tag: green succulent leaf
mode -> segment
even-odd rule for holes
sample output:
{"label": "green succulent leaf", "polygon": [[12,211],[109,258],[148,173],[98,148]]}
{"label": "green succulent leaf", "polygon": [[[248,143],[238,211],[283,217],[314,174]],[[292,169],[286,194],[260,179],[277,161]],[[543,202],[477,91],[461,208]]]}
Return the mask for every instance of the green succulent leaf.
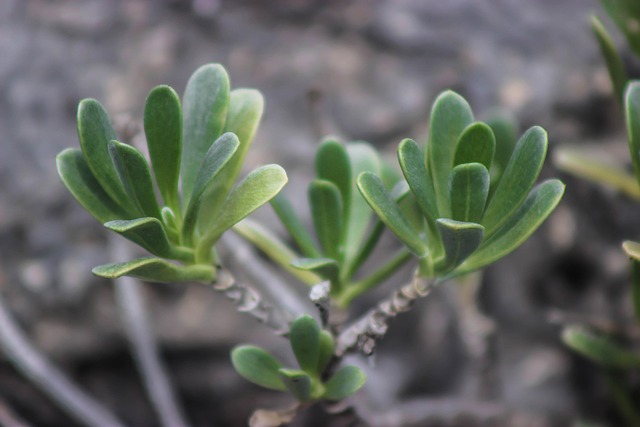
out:
{"label": "green succulent leaf", "polygon": [[[313,272],[325,279],[330,281],[332,285],[332,289],[335,289],[339,282],[339,264],[334,259],[326,258],[298,258],[291,261],[291,266],[297,269]],[[320,282],[318,281],[313,284]]]}
{"label": "green succulent leaf", "polygon": [[626,37],[628,43],[636,55],[640,56],[640,29],[638,25],[640,20],[640,4],[634,0],[600,0],[603,6],[611,18]]}
{"label": "green succulent leaf", "polygon": [[466,163],[456,166],[451,172],[449,188],[451,204],[451,219],[458,221],[480,223],[482,217],[489,191],[490,183],[489,172],[483,164],[479,163]]}
{"label": "green succulent leaf", "polygon": [[250,242],[281,267],[303,282],[309,285],[313,285],[321,281],[321,277],[309,271],[305,271],[292,266],[291,263],[298,258],[297,254],[269,230],[251,219],[245,218],[244,220],[234,225],[233,230],[245,239]]}
{"label": "green succulent leaf", "polygon": [[492,167],[490,170],[492,191],[500,181],[515,147],[517,140],[517,126],[512,116],[508,114],[500,112],[495,112],[486,120],[486,124],[490,126],[495,137],[495,152]]}
{"label": "green succulent leaf", "polygon": [[256,346],[245,345],[234,348],[231,353],[231,357],[232,363],[235,369],[241,376],[249,381],[266,388],[286,392],[287,388],[283,382],[279,371],[282,367],[280,363],[271,354]]}
{"label": "green succulent leaf", "polygon": [[103,278],[114,279],[123,276],[128,276],[151,282],[164,283],[199,282],[206,283],[211,283],[215,278],[215,270],[211,267],[207,265],[201,265],[179,266],[162,259],[153,257],[147,257],[134,260],[128,262],[109,264],[96,267],[92,270],[93,274]]}
{"label": "green succulent leaf", "polygon": [[116,139],[115,133],[111,125],[108,114],[102,105],[95,99],[84,99],[79,104],[77,116],[77,126],[80,145],[87,164],[95,177],[107,194],[127,211],[134,214],[139,212],[135,207],[125,191],[109,155],[108,146],[110,141]]}
{"label": "green succulent leaf", "polygon": [[399,163],[405,178],[414,195],[419,206],[425,217],[432,222],[438,217],[438,210],[435,192],[431,179],[424,162],[424,155],[416,142],[410,139],[405,139],[400,144],[398,148],[398,157]]}
{"label": "green succulent leaf", "polygon": [[344,217],[347,218],[350,207],[352,186],[351,165],[347,151],[344,145],[337,141],[332,139],[326,139],[320,146],[317,152],[315,162],[316,172],[319,179],[331,182],[336,185],[340,192],[342,200],[344,212]]}
{"label": "green succulent leaf", "polygon": [[443,272],[447,272],[459,265],[465,260],[479,247],[482,242],[484,234],[484,227],[477,223],[456,221],[442,218],[437,220],[437,225],[440,232],[445,254],[443,262],[435,267]]}
{"label": "green succulent leaf", "polygon": [[222,134],[226,122],[229,103],[229,78],[224,68],[218,64],[208,64],[197,69],[188,81],[183,99],[183,120],[182,137],[183,145],[181,170],[183,198],[184,207],[188,205],[205,155],[214,141]]}
{"label": "green succulent leaf", "polygon": [[178,195],[178,185],[179,181],[182,150],[182,111],[179,97],[171,87],[163,85],[154,88],[147,98],[144,110],[144,128],[150,157],[157,185],[165,204],[178,212],[180,208],[180,203]]}
{"label": "green succulent leaf", "polygon": [[565,185],[558,180],[554,179],[543,182],[536,187],[513,215],[492,235],[486,238],[479,249],[472,255],[468,259],[458,270],[460,274],[473,271],[494,262],[510,253],[522,244],[544,221],[553,211],[560,201],[564,192]]}
{"label": "green succulent leaf", "polygon": [[185,261],[192,261],[192,255],[188,250],[174,247],[169,240],[162,223],[155,218],[149,217],[130,220],[118,220],[110,221],[104,224],[106,228],[119,234],[142,247],[151,253],[160,257]]}
{"label": "green succulent leaf", "polygon": [[453,165],[456,145],[464,129],[473,122],[473,114],[466,100],[459,95],[451,91],[447,91],[438,96],[434,104],[431,115],[429,134],[429,141],[427,145],[427,158],[438,202],[438,212],[441,217],[449,217],[449,209],[450,205],[448,187],[449,174]]}
{"label": "green succulent leaf", "polygon": [[225,133],[216,140],[207,151],[197,175],[193,189],[193,193],[186,211],[183,229],[183,234],[187,242],[191,239],[197,222],[198,216],[204,195],[211,189],[214,184],[217,177],[221,171],[235,155],[239,146],[239,141],[236,135],[232,133]]}
{"label": "green succulent leaf", "polygon": [[175,214],[171,208],[166,206],[161,209],[162,222],[164,226],[165,231],[171,241],[175,243],[179,243],[180,237],[179,228]]}
{"label": "green succulent leaf", "polygon": [[579,326],[569,326],[563,331],[562,338],[565,344],[575,351],[592,360],[608,368],[627,369],[640,367],[640,355],[624,349],[619,346],[609,339],[605,337],[594,334]]}
{"label": "green succulent leaf", "polygon": [[72,149],[67,149],[58,154],[56,160],[58,173],[67,188],[78,202],[94,217],[99,221],[103,223],[115,219],[130,218],[130,214],[110,197],[96,179],[87,164],[80,150]]}
{"label": "green succulent leaf", "polygon": [[454,166],[469,163],[479,163],[484,165],[487,170],[490,170],[495,153],[496,140],[492,130],[487,124],[480,122],[476,122],[466,127],[458,141],[454,157]]}
{"label": "green succulent leaf", "polygon": [[336,401],[346,398],[354,394],[363,386],[366,381],[366,377],[364,373],[360,368],[353,366],[346,366],[338,370],[334,376],[325,384],[326,390],[323,396],[324,399]]}
{"label": "green succulent leaf", "polygon": [[325,255],[336,260],[341,260],[342,242],[342,231],[344,224],[343,207],[342,200],[339,188],[333,183],[329,181],[319,180],[314,180],[309,186],[308,195],[314,227],[319,241]]}
{"label": "green succulent leaf", "polygon": [[385,188],[380,178],[369,172],[364,172],[358,177],[357,182],[358,188],[366,201],[385,224],[414,254],[421,258],[427,256],[427,248],[424,242],[420,238],[401,211],[396,201],[392,199],[390,195]]}
{"label": "green succulent leaf", "polygon": [[624,95],[624,90],[628,77],[622,60],[609,33],[598,17],[592,15],[591,20],[591,27],[593,32],[597,39],[601,53],[605,60],[609,75],[613,84],[614,92],[618,100],[622,100]]}
{"label": "green succulent leaf", "polygon": [[310,234],[308,233],[299,217],[295,212],[291,204],[282,193],[278,193],[270,202],[278,217],[284,226],[304,255],[308,257],[320,257],[321,254]]}
{"label": "green succulent leaf", "polygon": [[518,141],[500,182],[488,203],[482,221],[487,236],[491,235],[497,228],[510,218],[512,214],[522,203],[526,198],[538,177],[543,165],[547,150],[547,135],[543,128],[535,126],[528,130]]}
{"label": "green succulent leaf", "polygon": [[633,81],[628,84],[625,95],[625,109],[629,148],[633,165],[637,180],[640,184],[640,81]]}
{"label": "green succulent leaf", "polygon": [[332,334],[325,330],[320,331],[319,341],[320,341],[318,356],[318,364],[316,370],[320,375],[327,366],[333,357],[335,352],[335,343]]}
{"label": "green succulent leaf", "polygon": [[320,329],[315,319],[310,316],[305,314],[297,318],[291,325],[289,336],[292,349],[299,364],[302,370],[311,375],[317,375],[317,371],[320,345]]}
{"label": "green succulent leaf", "polygon": [[161,219],[161,215],[159,206],[156,197],[150,170],[147,161],[141,153],[132,146],[115,141],[109,142],[109,152],[118,175],[129,197],[135,204],[138,210],[146,216]]}
{"label": "green succulent leaf", "polygon": [[307,402],[311,399],[312,381],[309,375],[302,371],[283,368],[281,368],[278,372],[283,383],[292,395],[300,402]]}
{"label": "green succulent leaf", "polygon": [[625,241],[623,244],[623,248],[626,253],[632,260],[632,299],[635,317],[640,322],[640,249],[640,243],[631,241]]}

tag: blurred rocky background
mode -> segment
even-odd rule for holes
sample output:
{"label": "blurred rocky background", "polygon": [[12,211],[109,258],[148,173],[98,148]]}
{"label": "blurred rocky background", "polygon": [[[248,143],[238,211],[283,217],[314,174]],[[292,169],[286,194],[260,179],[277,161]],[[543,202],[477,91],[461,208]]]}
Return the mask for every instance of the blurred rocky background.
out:
{"label": "blurred rocky background", "polygon": [[[154,85],[167,83],[181,93],[190,74],[204,62],[224,63],[235,87],[256,87],[266,96],[266,112],[246,167],[273,162],[282,164],[291,176],[287,192],[303,210],[313,154],[321,132],[370,141],[394,159],[395,146],[404,136],[424,140],[431,103],[440,91],[450,87],[464,95],[481,118],[497,107],[508,110],[525,128],[538,123],[549,131],[552,152],[560,143],[596,143],[625,158],[623,129],[604,66],[588,26],[589,13],[603,14],[595,0],[448,0],[0,0],[0,289],[13,313],[39,348],[132,427],[158,426],[129,354],[110,283],[91,276],[91,267],[113,260],[104,229],[78,206],[56,176],[54,156],[65,147],[76,146],[75,112],[78,101],[88,96],[101,100],[117,124],[140,120],[146,94]],[[589,418],[606,425],[617,425],[603,379],[595,367],[564,349],[559,341],[557,319],[624,319],[630,311],[627,265],[618,243],[639,234],[638,207],[611,191],[563,175],[568,184],[566,201],[530,242],[485,273],[477,296],[478,306],[496,325],[487,369],[477,367],[473,357],[474,295],[450,285],[393,324],[370,371],[370,385],[360,400],[391,427],[400,413],[444,412],[445,418],[410,425],[489,425],[568,426]],[[194,426],[241,426],[253,408],[278,404],[277,399],[240,379],[229,366],[228,350],[237,343],[250,342],[274,349],[280,340],[204,287],[146,286],[155,329],[182,404]],[[0,402],[32,426],[75,426],[5,361],[0,361]],[[514,407],[519,416],[508,421],[475,420],[466,398]],[[313,411],[297,420],[299,426],[345,425]],[[491,377],[478,388],[479,374]],[[260,213],[266,222],[273,219],[267,210]],[[543,174],[558,175],[551,164]]]}

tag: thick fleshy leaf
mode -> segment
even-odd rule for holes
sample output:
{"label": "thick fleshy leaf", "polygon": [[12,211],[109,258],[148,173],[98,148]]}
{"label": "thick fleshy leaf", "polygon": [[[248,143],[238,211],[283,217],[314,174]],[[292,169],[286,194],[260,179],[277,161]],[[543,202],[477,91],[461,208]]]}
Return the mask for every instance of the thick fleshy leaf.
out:
{"label": "thick fleshy leaf", "polygon": [[352,186],[351,165],[347,151],[344,145],[337,141],[332,139],[328,139],[323,142],[316,153],[315,166],[318,179],[331,182],[337,186],[341,193],[344,215],[344,219],[348,218],[348,214],[350,209]]}
{"label": "thick fleshy leaf", "polygon": [[259,347],[246,345],[234,348],[231,353],[231,357],[232,363],[236,371],[243,377],[251,382],[266,388],[282,391],[288,390],[282,381],[279,371],[282,367],[280,363],[269,353]]}
{"label": "thick fleshy leaf", "polygon": [[340,191],[336,185],[329,181],[319,180],[315,180],[309,184],[308,195],[314,227],[319,241],[325,255],[336,260],[341,260],[342,244],[342,232],[344,225],[343,206]]}
{"label": "thick fleshy leaf", "polygon": [[182,111],[179,97],[171,87],[163,85],[154,88],[147,98],[144,110],[144,128],[150,157],[157,185],[164,202],[173,209],[177,211],[181,208],[178,193],[178,185],[179,181],[182,150]]}
{"label": "thick fleshy leaf", "polygon": [[628,136],[628,143],[634,170],[638,181],[640,184],[640,82],[636,81],[633,81],[628,84],[625,95],[625,104],[626,120]]}
{"label": "thick fleshy leaf", "polygon": [[311,375],[317,375],[318,360],[320,345],[320,329],[315,319],[310,316],[305,314],[297,318],[291,325],[289,336],[292,349],[300,368]]}
{"label": "thick fleshy leaf", "polygon": [[335,352],[335,342],[331,334],[325,330],[320,331],[320,343],[319,350],[318,363],[316,371],[321,375],[327,366],[333,357]]}
{"label": "thick fleshy leaf", "polygon": [[482,221],[487,236],[491,235],[499,226],[509,219],[511,215],[525,200],[539,175],[543,165],[547,150],[547,135],[544,129],[536,126],[528,130],[519,140],[510,159],[502,178],[495,191],[488,203]]}
{"label": "thick fleshy leaf", "polygon": [[215,272],[214,268],[206,265],[200,265],[180,266],[169,262],[159,258],[152,257],[148,257],[121,263],[108,264],[96,267],[92,270],[93,274],[104,278],[113,279],[123,276],[129,276],[152,282],[163,283],[171,283],[194,282],[211,283],[215,278]]}
{"label": "thick fleshy leaf", "polygon": [[359,368],[355,366],[346,366],[339,369],[330,380],[325,384],[326,390],[323,396],[324,399],[338,401],[354,394],[366,383],[366,377],[363,371]]}
{"label": "thick fleshy leaf", "polygon": [[188,205],[203,160],[213,142],[222,134],[226,122],[229,103],[229,78],[224,68],[218,64],[207,64],[197,69],[190,78],[187,84],[183,99],[183,119],[182,138],[183,144],[181,168],[183,200],[184,207]]}
{"label": "thick fleshy leaf", "polygon": [[466,163],[456,166],[451,172],[449,188],[451,204],[451,219],[458,221],[480,223],[489,191],[490,182],[489,173],[485,166],[479,163]]}
{"label": "thick fleshy leaf", "polygon": [[216,179],[221,171],[228,163],[236,153],[239,146],[239,142],[237,136],[232,133],[225,133],[216,140],[207,151],[197,175],[193,190],[192,196],[186,211],[183,229],[183,234],[187,242],[192,238],[203,197],[214,185]]}
{"label": "thick fleshy leaf", "polygon": [[278,372],[283,383],[292,395],[300,402],[308,402],[311,398],[312,381],[309,375],[302,371],[282,368]]}
{"label": "thick fleshy leaf", "polygon": [[326,258],[298,258],[291,261],[291,266],[297,269],[306,271],[313,272],[332,283],[332,290],[338,285],[339,277],[339,265],[334,259]]}
{"label": "thick fleshy leaf", "polygon": [[293,261],[297,259],[298,255],[268,229],[255,221],[246,218],[234,226],[233,230],[250,242],[267,256],[281,267],[303,282],[309,285],[313,285],[321,281],[321,277],[309,271],[305,271],[290,265]]}
{"label": "thick fleshy leaf", "polygon": [[427,171],[424,161],[424,155],[416,142],[410,139],[405,139],[400,144],[398,148],[398,157],[399,163],[405,178],[415,197],[417,202],[426,218],[432,222],[439,217],[435,192],[431,178]]}
{"label": "thick fleshy leaf", "polygon": [[448,180],[453,164],[456,145],[464,129],[473,122],[473,114],[466,100],[459,95],[451,91],[446,91],[438,96],[433,106],[430,122],[429,137],[427,148],[427,159],[433,181],[438,203],[438,212],[441,217],[449,217],[449,205]]}
{"label": "thick fleshy leaf", "polygon": [[420,238],[401,211],[397,203],[392,199],[390,195],[384,187],[381,180],[373,174],[368,172],[364,172],[357,179],[358,188],[366,201],[385,224],[414,254],[421,258],[427,255],[427,248],[424,242]]}
{"label": "thick fleshy leaf", "polygon": [[56,161],[58,173],[67,188],[78,202],[94,217],[99,221],[103,223],[111,220],[131,218],[131,214],[114,201],[105,191],[96,179],[89,168],[80,150],[72,149],[67,149],[58,154]]}
{"label": "thick fleshy leaf", "polygon": [[177,220],[175,214],[171,208],[165,205],[161,210],[162,221],[166,232],[170,240],[174,243],[179,243],[180,237],[180,233],[178,228]]}
{"label": "thick fleshy leaf", "polygon": [[312,237],[306,230],[299,217],[295,212],[291,204],[282,193],[280,193],[272,199],[270,203],[280,220],[303,254],[308,257],[320,257],[321,254]]}
{"label": "thick fleshy leaf", "polygon": [[109,117],[102,105],[94,99],[84,99],[79,103],[77,117],[77,126],[80,145],[87,164],[96,179],[107,194],[127,211],[134,214],[139,212],[128,196],[119,178],[110,156],[108,146],[110,141],[116,139],[115,133],[111,125]]}
{"label": "thick fleshy leaf", "polygon": [[496,144],[493,162],[490,170],[491,182],[492,192],[500,181],[508,163],[518,139],[517,130],[517,126],[514,118],[507,113],[501,112],[495,112],[486,120],[486,124],[490,126],[495,137]]}
{"label": "thick fleshy leaf", "polygon": [[278,165],[265,165],[253,171],[239,183],[237,187],[232,190],[225,201],[222,210],[203,241],[205,246],[210,246],[214,244],[224,232],[243,219],[257,209],[271,200],[284,186],[287,182],[287,175],[283,168]]}
{"label": "thick fleshy leaf", "polygon": [[146,216],[161,219],[160,209],[156,197],[150,169],[146,159],[139,151],[132,146],[115,141],[109,142],[109,152],[118,175],[129,197],[135,204],[138,210]]}
{"label": "thick fleshy leaf", "polygon": [[437,219],[437,225],[440,232],[445,254],[444,260],[435,267],[443,273],[449,272],[469,257],[480,245],[483,239],[484,233],[484,228],[479,224],[468,222],[463,222],[446,219]]}
{"label": "thick fleshy leaf", "polygon": [[473,271],[492,263],[505,256],[517,248],[539,227],[555,208],[561,200],[565,187],[563,183],[558,180],[553,179],[544,182],[536,187],[513,215],[492,235],[487,237],[479,249],[457,270],[461,273]]}
{"label": "thick fleshy leaf", "polygon": [[119,234],[142,247],[153,254],[165,258],[186,261],[191,261],[194,255],[187,250],[175,247],[170,243],[164,228],[161,222],[155,218],[148,217],[131,220],[120,220],[110,221],[104,224],[106,228]]}
{"label": "thick fleshy leaf", "polygon": [[454,166],[467,163],[479,163],[484,165],[487,170],[490,170],[494,158],[496,142],[492,129],[486,124],[481,122],[477,122],[468,126],[463,132],[458,141],[454,157]]}
{"label": "thick fleshy leaf", "polygon": [[259,91],[251,89],[236,89],[231,92],[228,112],[224,131],[235,133],[241,143],[236,154],[219,176],[211,192],[205,197],[201,209],[207,215],[201,215],[199,221],[199,230],[206,230],[210,228],[222,207],[222,203],[232,188],[238,178],[247,153],[252,143],[263,113],[264,105],[264,99]]}
{"label": "thick fleshy leaf", "polygon": [[622,60],[608,31],[598,17],[592,15],[591,20],[591,28],[598,42],[601,53],[605,60],[609,75],[613,85],[615,95],[618,100],[623,100],[624,88],[628,80],[627,74]]}
{"label": "thick fleshy leaf", "polygon": [[640,355],[620,347],[608,338],[594,334],[579,326],[569,326],[563,331],[562,338],[565,344],[582,355],[608,368],[627,369],[640,367]]}

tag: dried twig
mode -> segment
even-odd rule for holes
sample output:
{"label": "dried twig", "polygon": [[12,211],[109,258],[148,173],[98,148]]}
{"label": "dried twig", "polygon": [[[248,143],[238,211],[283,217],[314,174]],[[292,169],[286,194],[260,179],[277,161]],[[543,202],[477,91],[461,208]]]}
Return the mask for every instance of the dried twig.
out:
{"label": "dried twig", "polygon": [[71,417],[80,423],[90,427],[125,427],[111,412],[80,389],[61,371],[33,346],[16,324],[0,295],[0,346],[4,351],[17,370],[30,379],[34,384],[51,398],[63,410]]}
{"label": "dried twig", "polygon": [[338,336],[336,350],[336,354],[339,358],[349,351],[357,349],[370,356],[375,348],[375,342],[384,336],[388,328],[388,321],[399,314],[408,311],[417,299],[426,297],[439,282],[422,278],[415,274],[411,283],[407,284],[395,292],[388,298],[369,311],[353,324],[346,329]]}

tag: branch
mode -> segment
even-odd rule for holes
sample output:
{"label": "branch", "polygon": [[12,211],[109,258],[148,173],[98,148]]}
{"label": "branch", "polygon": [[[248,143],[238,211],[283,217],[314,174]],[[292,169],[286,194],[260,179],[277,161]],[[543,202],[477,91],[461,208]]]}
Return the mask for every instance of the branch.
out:
{"label": "branch", "polygon": [[393,293],[388,299],[384,300],[341,333],[337,339],[336,354],[339,358],[350,351],[357,349],[370,356],[375,350],[376,340],[381,338],[386,334],[388,327],[388,322],[399,314],[409,311],[416,300],[427,296],[438,283],[434,281],[419,277],[416,272],[412,281]]}
{"label": "branch", "polygon": [[111,412],[80,389],[61,371],[55,366],[31,344],[16,324],[4,302],[0,296],[0,345],[15,368],[19,371],[52,399],[63,410],[76,421],[90,427],[125,427]]}

